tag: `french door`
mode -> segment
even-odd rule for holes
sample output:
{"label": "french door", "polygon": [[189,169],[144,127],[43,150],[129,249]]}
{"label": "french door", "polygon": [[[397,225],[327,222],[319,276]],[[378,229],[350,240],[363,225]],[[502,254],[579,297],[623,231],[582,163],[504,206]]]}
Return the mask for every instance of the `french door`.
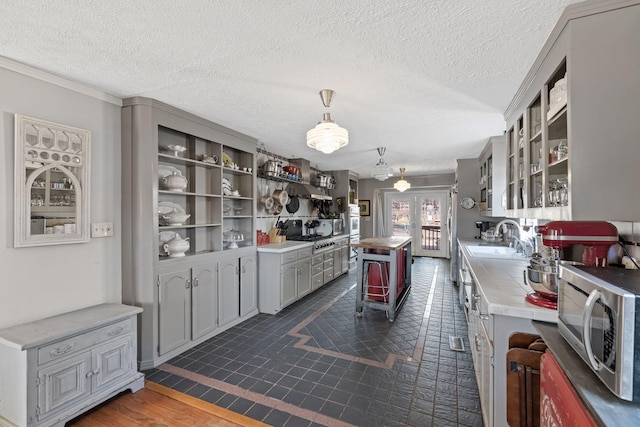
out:
{"label": "french door", "polygon": [[446,217],[448,210],[448,191],[435,191],[406,192],[402,193],[396,192],[385,193],[385,223],[388,231],[392,230],[392,236],[407,236],[412,238],[412,255],[421,256],[440,257],[444,258],[448,257],[448,234]]}

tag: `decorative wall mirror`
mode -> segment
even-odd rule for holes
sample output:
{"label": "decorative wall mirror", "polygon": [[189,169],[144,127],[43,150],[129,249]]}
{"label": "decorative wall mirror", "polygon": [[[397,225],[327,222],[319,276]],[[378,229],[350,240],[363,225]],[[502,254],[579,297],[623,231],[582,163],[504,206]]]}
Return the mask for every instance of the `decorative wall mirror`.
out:
{"label": "decorative wall mirror", "polygon": [[15,164],[14,247],[24,247],[88,242],[90,237],[89,217],[90,159],[90,131],[15,114]]}

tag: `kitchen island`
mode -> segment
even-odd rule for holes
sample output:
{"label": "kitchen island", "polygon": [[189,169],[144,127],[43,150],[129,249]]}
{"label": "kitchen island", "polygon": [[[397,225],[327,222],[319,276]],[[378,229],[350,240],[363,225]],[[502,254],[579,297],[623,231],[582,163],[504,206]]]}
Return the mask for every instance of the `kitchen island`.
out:
{"label": "kitchen island", "polygon": [[359,248],[357,260],[357,282],[356,303],[356,316],[362,317],[364,308],[367,307],[386,311],[389,322],[393,322],[399,309],[404,301],[411,287],[411,237],[391,236],[361,239],[350,244],[351,248]]}

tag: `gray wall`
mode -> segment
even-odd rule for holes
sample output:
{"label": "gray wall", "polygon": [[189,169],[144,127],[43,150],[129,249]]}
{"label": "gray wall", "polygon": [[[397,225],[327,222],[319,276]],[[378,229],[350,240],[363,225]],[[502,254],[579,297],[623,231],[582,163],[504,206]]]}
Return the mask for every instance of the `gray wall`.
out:
{"label": "gray wall", "polygon": [[[1,113],[0,130],[4,143],[0,154],[1,174],[3,183],[0,187],[0,199],[4,207],[0,211],[0,255],[3,271],[0,287],[0,328],[46,317],[100,303],[121,301],[121,215],[120,149],[121,145],[119,99],[5,60],[0,60],[0,109]],[[114,237],[91,239],[90,243],[13,249],[14,154],[14,117],[15,113],[91,130],[91,211],[90,222],[114,222]]]}

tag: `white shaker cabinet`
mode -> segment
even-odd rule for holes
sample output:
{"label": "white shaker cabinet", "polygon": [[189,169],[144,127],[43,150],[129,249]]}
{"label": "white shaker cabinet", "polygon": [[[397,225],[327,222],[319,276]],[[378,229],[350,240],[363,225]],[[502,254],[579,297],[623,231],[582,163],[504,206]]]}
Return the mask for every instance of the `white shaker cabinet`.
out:
{"label": "white shaker cabinet", "polygon": [[141,308],[117,304],[103,304],[37,321],[0,330],[0,425],[12,425],[23,427],[63,426],[65,422],[123,391],[129,389],[134,392],[144,387],[144,376],[136,370],[137,326],[137,314],[142,312]]}

